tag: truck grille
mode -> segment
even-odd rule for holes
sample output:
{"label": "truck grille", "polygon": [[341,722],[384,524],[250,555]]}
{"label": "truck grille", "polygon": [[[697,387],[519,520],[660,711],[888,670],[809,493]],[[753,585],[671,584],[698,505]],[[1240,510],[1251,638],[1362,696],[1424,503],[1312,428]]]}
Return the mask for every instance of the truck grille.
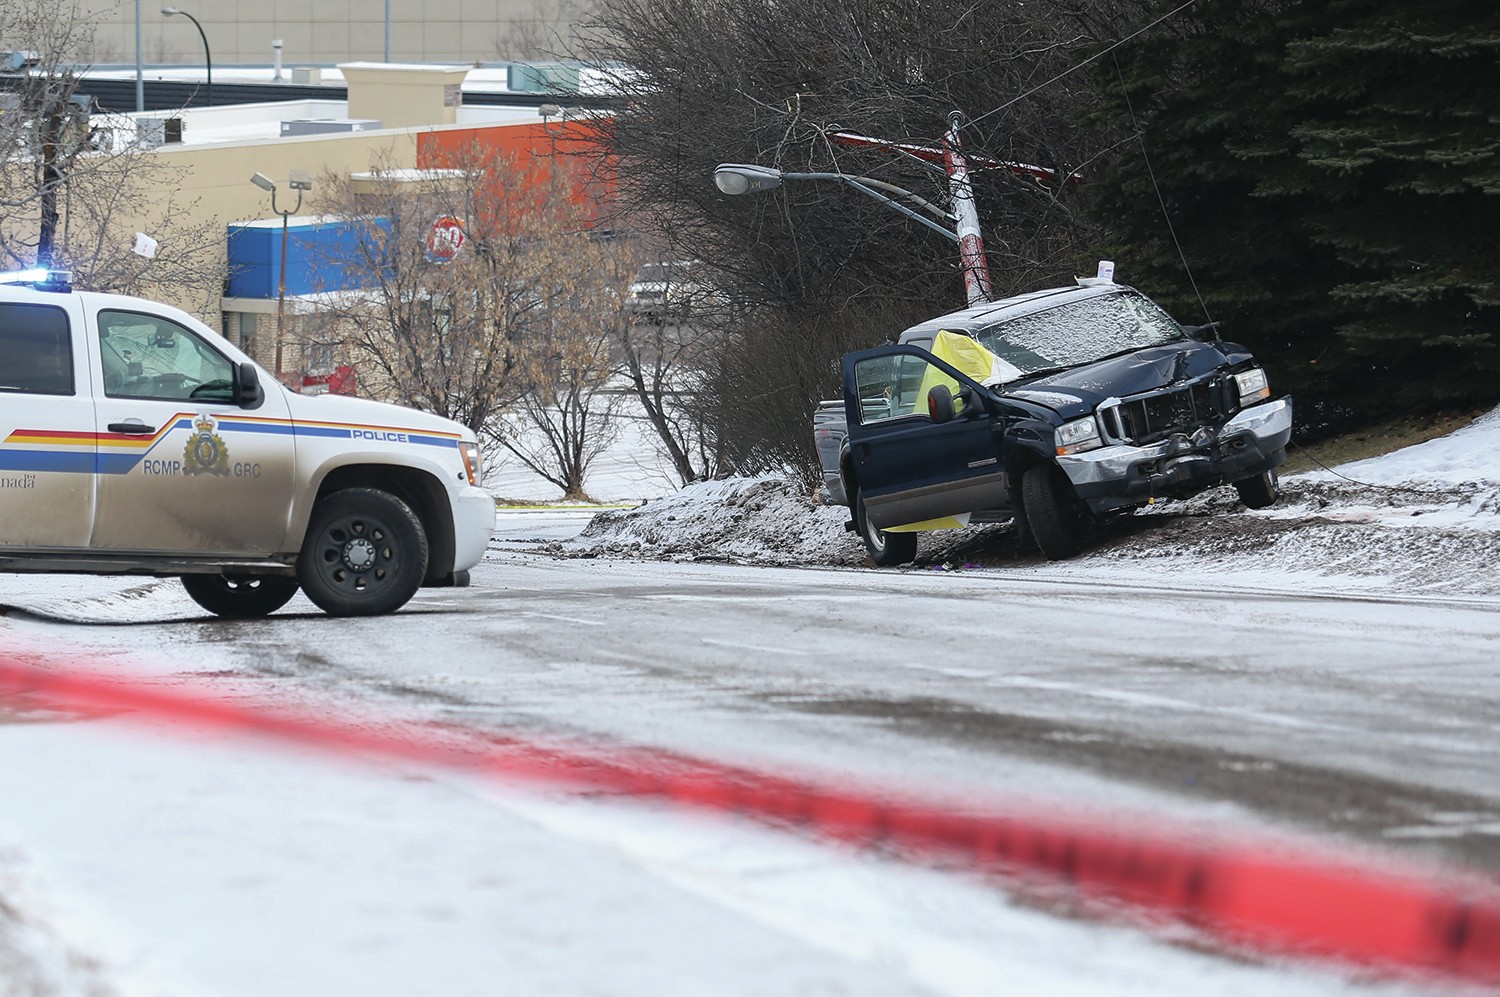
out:
{"label": "truck grille", "polygon": [[1220,422],[1232,414],[1225,378],[1216,374],[1184,386],[1170,388],[1126,399],[1115,405],[1101,408],[1099,413],[1106,437],[1116,442],[1146,444],[1179,432],[1189,432],[1201,426]]}

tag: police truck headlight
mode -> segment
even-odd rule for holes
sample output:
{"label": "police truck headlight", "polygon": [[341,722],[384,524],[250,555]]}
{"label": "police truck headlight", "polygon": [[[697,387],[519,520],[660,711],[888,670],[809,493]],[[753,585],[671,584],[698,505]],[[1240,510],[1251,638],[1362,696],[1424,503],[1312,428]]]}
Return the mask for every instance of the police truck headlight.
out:
{"label": "police truck headlight", "polygon": [[1093,415],[1064,424],[1055,430],[1056,454],[1067,455],[1095,449],[1102,445],[1097,423]]}
{"label": "police truck headlight", "polygon": [[1266,374],[1262,368],[1255,367],[1232,375],[1239,394],[1239,400],[1241,407],[1269,398],[1271,394]]}
{"label": "police truck headlight", "polygon": [[482,459],[479,447],[474,443],[460,442],[459,447],[470,485],[478,486],[482,484],[483,477],[482,470]]}

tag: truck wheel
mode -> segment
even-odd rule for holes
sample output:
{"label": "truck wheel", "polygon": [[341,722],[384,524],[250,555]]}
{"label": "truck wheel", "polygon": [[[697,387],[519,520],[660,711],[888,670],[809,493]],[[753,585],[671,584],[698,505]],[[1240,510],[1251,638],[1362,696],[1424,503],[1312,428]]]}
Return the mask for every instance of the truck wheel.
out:
{"label": "truck wheel", "polygon": [[854,497],[854,509],[857,528],[871,558],[877,566],[894,566],[910,562],[915,559],[918,543],[918,533],[886,533],[868,522],[862,493],[856,490]]}
{"label": "truck wheel", "polygon": [[1280,495],[1278,474],[1272,469],[1250,478],[1234,482],[1234,486],[1238,493],[1242,503],[1250,509],[1258,509],[1267,507],[1275,503]]}
{"label": "truck wheel", "polygon": [[246,619],[263,617],[284,606],[296,593],[299,587],[296,579],[273,576],[254,576],[211,574],[182,575],[181,580],[188,595],[201,607],[218,616],[235,619]]}
{"label": "truck wheel", "polygon": [[350,488],[329,494],[316,505],[298,561],[298,578],[307,597],[331,616],[377,615],[396,611],[418,591],[427,569],[428,543],[421,522],[407,504],[387,492],[368,488]]}
{"label": "truck wheel", "polygon": [[1048,465],[1040,465],[1025,472],[1022,482],[1024,518],[1038,547],[1048,560],[1066,559],[1082,549],[1094,518],[1085,503],[1079,498],[1060,470]]}

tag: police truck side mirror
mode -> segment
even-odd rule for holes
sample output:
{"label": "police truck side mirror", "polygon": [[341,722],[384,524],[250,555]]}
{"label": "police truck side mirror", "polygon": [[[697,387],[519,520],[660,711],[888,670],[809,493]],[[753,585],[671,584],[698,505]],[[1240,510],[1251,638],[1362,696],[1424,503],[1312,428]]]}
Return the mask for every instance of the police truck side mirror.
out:
{"label": "police truck side mirror", "polygon": [[245,408],[255,407],[262,401],[264,396],[254,365],[248,362],[242,362],[237,369],[237,379],[235,396],[238,406]]}

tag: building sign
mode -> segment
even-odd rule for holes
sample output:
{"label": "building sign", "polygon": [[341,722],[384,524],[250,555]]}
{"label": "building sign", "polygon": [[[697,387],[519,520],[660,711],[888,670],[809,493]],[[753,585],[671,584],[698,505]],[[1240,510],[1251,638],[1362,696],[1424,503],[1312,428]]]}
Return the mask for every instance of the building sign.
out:
{"label": "building sign", "polygon": [[451,261],[457,254],[466,240],[466,236],[460,219],[451,215],[444,215],[435,220],[426,238],[426,258],[432,263],[445,263]]}

